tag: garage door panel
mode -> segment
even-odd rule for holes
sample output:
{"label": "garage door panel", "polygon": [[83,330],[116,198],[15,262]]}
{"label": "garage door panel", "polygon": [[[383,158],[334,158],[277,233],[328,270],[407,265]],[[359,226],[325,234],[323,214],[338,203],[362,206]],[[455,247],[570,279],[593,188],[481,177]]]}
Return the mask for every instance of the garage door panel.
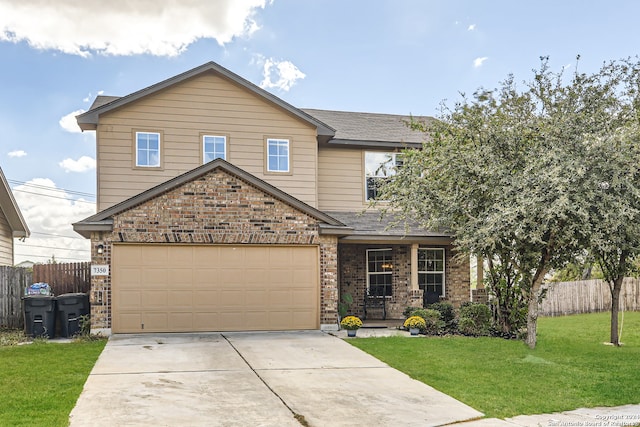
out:
{"label": "garage door panel", "polygon": [[191,312],[170,312],[168,318],[169,324],[176,328],[184,330],[194,330],[194,321],[193,323],[194,314]]}
{"label": "garage door panel", "polygon": [[140,265],[158,265],[160,266],[167,265],[169,261],[169,246],[159,245],[151,245],[147,246],[141,247],[140,252]]}
{"label": "garage door panel", "polygon": [[319,297],[318,248],[313,246],[133,245],[114,245],[112,272],[113,305],[112,310],[114,332],[166,332],[317,329],[319,325]]}
{"label": "garage door panel", "polygon": [[263,307],[266,299],[268,296],[268,292],[264,289],[250,289],[245,291],[245,301],[244,301],[246,309],[252,309],[256,307]]}
{"label": "garage door panel", "polygon": [[169,325],[168,321],[169,313],[167,312],[159,312],[154,311],[150,312],[145,312],[142,317],[142,321],[144,326],[141,331],[148,332],[159,332],[166,331]]}
{"label": "garage door panel", "polygon": [[172,307],[179,308],[187,308],[191,309],[194,305],[193,297],[193,293],[189,290],[186,291],[182,290],[173,290],[168,292],[168,299]]}
{"label": "garage door panel", "polygon": [[141,307],[141,291],[137,290],[123,290],[116,294],[118,296],[115,298],[117,305],[118,305],[125,310],[139,310]]}
{"label": "garage door panel", "polygon": [[196,290],[194,293],[194,305],[199,311],[203,311],[206,308],[212,308],[217,306],[219,299],[219,290]]}
{"label": "garage door panel", "polygon": [[167,293],[168,292],[164,290],[154,291],[144,290],[141,295],[141,306],[156,310],[160,309],[164,310],[169,308],[169,303]]}

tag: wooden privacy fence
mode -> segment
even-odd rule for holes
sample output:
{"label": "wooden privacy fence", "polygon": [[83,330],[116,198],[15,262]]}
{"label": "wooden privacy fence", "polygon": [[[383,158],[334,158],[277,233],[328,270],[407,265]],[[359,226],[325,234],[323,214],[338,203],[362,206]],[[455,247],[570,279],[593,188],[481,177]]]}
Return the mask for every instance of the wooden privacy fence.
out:
{"label": "wooden privacy fence", "polygon": [[[611,295],[608,284],[600,279],[583,281],[550,283],[545,299],[541,302],[539,314],[545,316],[554,316],[572,314],[609,311],[611,307]],[[640,311],[640,279],[630,278],[625,278],[620,295],[620,309],[627,311]]]}
{"label": "wooden privacy fence", "polygon": [[87,293],[90,291],[91,271],[91,262],[80,262],[78,263],[37,264],[33,265],[33,281],[36,283],[41,282],[48,283],[53,294],[58,295],[66,293],[75,293],[80,292]]}
{"label": "wooden privacy fence", "polygon": [[21,298],[24,294],[25,288],[32,283],[32,274],[29,269],[9,266],[0,266],[0,326],[10,328],[22,328],[24,323]]}

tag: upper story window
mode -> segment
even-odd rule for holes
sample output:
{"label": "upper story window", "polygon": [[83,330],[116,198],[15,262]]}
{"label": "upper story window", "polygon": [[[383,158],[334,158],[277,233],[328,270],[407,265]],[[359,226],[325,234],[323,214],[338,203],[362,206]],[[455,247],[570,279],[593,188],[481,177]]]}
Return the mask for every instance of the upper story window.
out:
{"label": "upper story window", "polygon": [[367,274],[368,294],[371,296],[392,296],[393,272],[392,249],[369,249],[367,252]]}
{"label": "upper story window", "polygon": [[443,297],[445,296],[445,250],[442,248],[418,248],[418,283],[420,288],[427,292],[432,292]]}
{"label": "upper story window", "polygon": [[203,164],[219,158],[225,160],[226,160],[226,136],[203,135]]}
{"label": "upper story window", "polygon": [[160,167],[160,134],[153,132],[136,132],[136,161],[135,165],[138,167]]}
{"label": "upper story window", "polygon": [[282,172],[286,173],[290,171],[290,143],[288,139],[275,139],[267,138],[267,172]]}
{"label": "upper story window", "polygon": [[394,175],[397,167],[402,165],[400,154],[389,152],[365,152],[365,192],[366,200],[373,200],[377,198],[379,188],[388,177]]}

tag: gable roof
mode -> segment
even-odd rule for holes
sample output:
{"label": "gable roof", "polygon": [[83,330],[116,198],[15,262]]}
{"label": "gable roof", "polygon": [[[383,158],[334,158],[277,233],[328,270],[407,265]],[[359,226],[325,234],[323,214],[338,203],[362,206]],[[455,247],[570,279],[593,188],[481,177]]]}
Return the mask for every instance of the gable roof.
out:
{"label": "gable roof", "polygon": [[425,134],[411,129],[408,125],[411,120],[428,123],[436,119],[426,116],[410,116],[374,113],[353,112],[310,109],[304,108],[305,112],[327,124],[336,130],[335,136],[328,143],[335,144],[358,146],[388,148],[402,146],[419,148],[425,140]]}
{"label": "gable roof", "polygon": [[1,168],[0,169],[0,209],[6,218],[12,231],[12,237],[16,238],[25,237],[29,237],[30,232],[17,204],[14,198],[10,187]]}
{"label": "gable roof", "polygon": [[349,234],[351,229],[341,222],[321,211],[299,200],[266,182],[222,159],[216,159],[154,187],[85,219],[76,223],[72,224],[75,231],[89,239],[91,231],[111,231],[113,223],[112,217],[174,189],[217,169],[233,175],[275,198],[324,223],[324,227],[321,227],[325,234]]}
{"label": "gable roof", "polygon": [[204,73],[211,72],[218,74],[283,109],[304,121],[317,128],[318,136],[332,137],[335,133],[334,129],[312,116],[286,102],[227,69],[213,62],[209,62],[180,74],[123,97],[110,97],[102,96],[97,98],[89,111],[76,116],[77,123],[82,130],[96,130],[100,115],[152,94],[186,80]]}

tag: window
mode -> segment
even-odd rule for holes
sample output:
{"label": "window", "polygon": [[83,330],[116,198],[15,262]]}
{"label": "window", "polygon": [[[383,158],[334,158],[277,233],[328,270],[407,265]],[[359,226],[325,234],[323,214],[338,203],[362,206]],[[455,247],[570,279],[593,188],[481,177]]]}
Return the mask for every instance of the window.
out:
{"label": "window", "polygon": [[289,147],[289,140],[283,139],[267,139],[267,172],[290,172]]}
{"label": "window", "polygon": [[207,163],[218,158],[226,160],[226,137],[224,136],[203,135],[203,163]]}
{"label": "window", "polygon": [[392,249],[371,249],[367,251],[367,271],[368,291],[370,296],[383,296],[388,297],[392,296],[392,276],[393,272],[392,253]]}
{"label": "window", "polygon": [[440,296],[445,296],[445,250],[441,248],[418,248],[418,283],[420,288],[427,292],[432,292],[436,293]]}
{"label": "window", "polygon": [[142,132],[136,132],[136,166],[141,167],[160,167],[160,133]]}
{"label": "window", "polygon": [[399,154],[387,152],[365,152],[365,184],[366,200],[373,200],[377,198],[378,191],[384,180],[396,173],[395,172],[396,168],[401,166],[402,162]]}

